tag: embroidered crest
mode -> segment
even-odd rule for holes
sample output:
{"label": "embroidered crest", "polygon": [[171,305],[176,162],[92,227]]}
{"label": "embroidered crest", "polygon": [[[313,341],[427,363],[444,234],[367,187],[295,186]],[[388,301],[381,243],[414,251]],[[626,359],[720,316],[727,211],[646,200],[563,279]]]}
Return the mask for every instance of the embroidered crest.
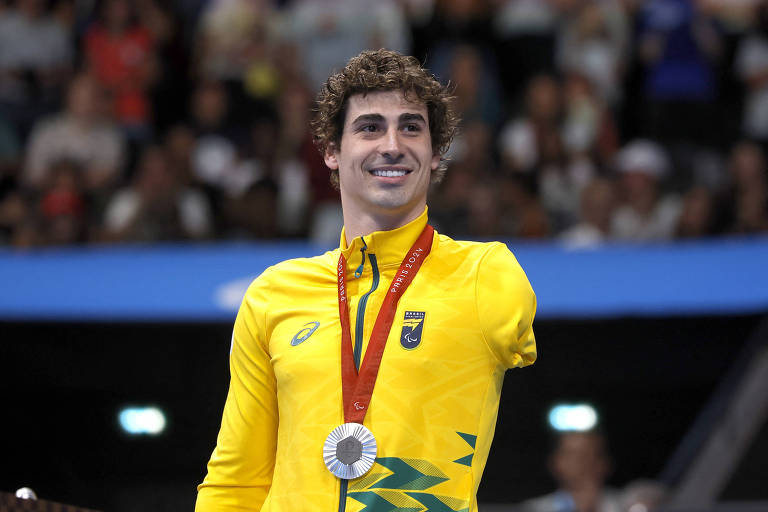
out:
{"label": "embroidered crest", "polygon": [[404,316],[403,325],[401,333],[401,345],[406,349],[414,349],[420,344],[421,340],[425,317],[425,312],[421,311],[406,311]]}

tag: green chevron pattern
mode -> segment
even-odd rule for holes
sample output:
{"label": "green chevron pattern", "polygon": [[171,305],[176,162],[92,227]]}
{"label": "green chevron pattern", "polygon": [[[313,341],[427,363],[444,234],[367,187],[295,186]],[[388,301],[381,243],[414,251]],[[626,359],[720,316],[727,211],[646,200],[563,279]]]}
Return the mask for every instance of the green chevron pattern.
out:
{"label": "green chevron pattern", "polygon": [[[347,496],[365,505],[361,512],[423,512],[423,509],[418,502],[414,503],[406,497],[403,493],[382,491],[377,492],[371,491],[359,491],[352,493],[348,493]],[[407,506],[406,500],[415,506]]]}
{"label": "green chevron pattern", "polygon": [[464,508],[458,509],[451,508],[445,501],[459,501],[449,497],[445,497],[424,493],[418,493],[408,492],[407,495],[419,501],[426,508],[423,512],[468,512],[470,507],[466,506]]}
{"label": "green chevron pattern", "polygon": [[476,445],[477,436],[475,435],[460,432],[456,432],[473,450],[473,452],[467,455],[453,461],[455,463],[461,464],[467,466],[471,466],[473,458],[475,445]]}
{"label": "green chevron pattern", "polygon": [[424,492],[417,492],[413,491],[404,493],[396,491],[379,490],[375,491],[359,491],[347,494],[347,496],[365,505],[361,512],[469,512],[468,502],[449,497],[435,495]]}
{"label": "green chevron pattern", "polygon": [[376,458],[376,462],[392,471],[392,474],[370,486],[371,489],[378,489],[425,490],[449,479],[444,473],[442,473],[437,467],[426,461],[420,460],[411,460],[391,457]]}
{"label": "green chevron pattern", "polygon": [[375,471],[355,481],[350,482],[347,497],[365,505],[361,512],[469,512],[469,502],[448,496],[439,496],[424,491],[450,479],[438,467],[426,460],[391,457],[376,458],[377,467],[388,471]]}

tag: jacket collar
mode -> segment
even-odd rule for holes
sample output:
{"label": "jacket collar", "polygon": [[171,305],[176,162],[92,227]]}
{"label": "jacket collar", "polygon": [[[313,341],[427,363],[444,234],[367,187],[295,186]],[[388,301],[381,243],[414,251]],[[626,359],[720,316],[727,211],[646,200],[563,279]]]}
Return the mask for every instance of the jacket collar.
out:
{"label": "jacket collar", "polygon": [[422,232],[427,223],[428,215],[428,210],[426,207],[421,215],[409,223],[390,231],[377,231],[354,239],[351,243],[347,244],[345,232],[342,228],[340,240],[340,249],[347,261],[348,268],[354,269],[360,265],[363,253],[375,255],[379,267],[399,266],[405,254]]}

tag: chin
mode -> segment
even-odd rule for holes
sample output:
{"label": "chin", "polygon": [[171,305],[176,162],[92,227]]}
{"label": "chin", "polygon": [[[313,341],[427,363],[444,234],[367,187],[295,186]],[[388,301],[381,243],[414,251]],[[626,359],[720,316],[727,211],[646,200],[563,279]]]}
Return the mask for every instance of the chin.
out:
{"label": "chin", "polygon": [[381,209],[397,211],[404,209],[413,201],[402,194],[382,194],[372,198],[372,204]]}

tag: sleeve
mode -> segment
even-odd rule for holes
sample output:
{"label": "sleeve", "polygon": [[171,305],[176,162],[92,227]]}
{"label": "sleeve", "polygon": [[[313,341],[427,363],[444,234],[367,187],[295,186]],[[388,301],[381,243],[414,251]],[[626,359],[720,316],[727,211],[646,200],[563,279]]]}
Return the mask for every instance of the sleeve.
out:
{"label": "sleeve", "polygon": [[520,367],[532,364],[537,358],[536,344],[532,325],[536,309],[536,298],[528,279],[512,253],[502,243],[494,243],[481,260],[477,274],[475,296],[478,316],[484,339],[501,364],[508,368]]}
{"label": "sleeve", "polygon": [[275,375],[271,363],[266,332],[267,284],[263,273],[249,288],[242,303],[235,322],[230,357],[230,384],[217,443],[207,467],[208,473],[199,487],[195,512],[259,511],[270,489],[274,467],[278,422],[277,392]]}

